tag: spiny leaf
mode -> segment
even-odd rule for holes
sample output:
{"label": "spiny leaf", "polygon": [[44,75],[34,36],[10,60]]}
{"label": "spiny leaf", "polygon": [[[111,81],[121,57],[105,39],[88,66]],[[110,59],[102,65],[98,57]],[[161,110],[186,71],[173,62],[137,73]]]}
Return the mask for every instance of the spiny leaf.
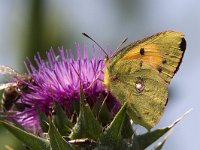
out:
{"label": "spiny leaf", "polygon": [[150,145],[157,140],[171,129],[186,115],[192,110],[190,110],[185,113],[178,119],[172,124],[171,125],[161,129],[159,129],[149,132],[146,133],[138,136],[136,138],[138,142],[138,145],[140,145],[140,149],[144,149]]}
{"label": "spiny leaf", "polygon": [[101,135],[100,140],[101,145],[104,145],[108,147],[109,149],[122,148],[121,146],[123,145],[122,136],[122,131],[124,124],[125,119],[127,114],[126,113],[126,103],[125,103],[116,115],[111,123],[105,130],[103,134]]}
{"label": "spiny leaf", "polygon": [[72,100],[72,106],[70,107],[70,111],[71,113],[75,113],[76,111],[77,115],[80,111],[80,101],[76,99],[77,100]]}
{"label": "spiny leaf", "polygon": [[47,123],[49,122],[49,120],[44,112],[38,107],[36,107],[36,108],[39,118],[40,125],[44,133],[45,131],[47,133],[49,129],[49,127]]}
{"label": "spiny leaf", "polygon": [[80,103],[83,104],[85,99],[86,99],[85,95],[83,91],[83,87],[81,83],[80,86]]}
{"label": "spiny leaf", "polygon": [[49,132],[48,132],[50,139],[50,143],[52,150],[71,150],[73,149],[71,145],[64,139],[62,137],[58,131],[57,130],[55,126],[51,121],[49,127]]}
{"label": "spiny leaf", "polygon": [[70,138],[73,139],[89,138],[90,139],[97,140],[102,131],[102,129],[99,123],[95,118],[88,104],[84,104],[84,100],[81,98],[85,98],[85,97],[81,88],[81,95],[80,111],[79,116],[77,122],[72,130],[72,133],[70,134]]}
{"label": "spiny leaf", "polygon": [[87,105],[82,105],[80,109],[80,113],[77,122],[72,130],[72,133],[70,134],[70,138],[75,139],[87,138],[95,140],[97,140],[102,131],[101,127],[99,123],[95,118],[91,110],[90,109],[89,105],[85,104]]}
{"label": "spiny leaf", "polygon": [[50,148],[49,142],[46,140],[36,136],[23,130],[12,125],[8,124],[4,122],[1,122],[4,127],[8,130],[15,136],[25,144],[33,150],[49,150]]}
{"label": "spiny leaf", "polygon": [[105,125],[111,122],[112,116],[105,102],[102,107],[103,100],[104,102],[104,98],[101,94],[100,98],[94,105],[92,109],[92,111],[94,114],[96,118],[98,118],[99,121],[104,125]]}
{"label": "spiny leaf", "polygon": [[69,121],[68,117],[65,112],[62,108],[58,103],[55,103],[55,108],[54,112],[55,111],[53,115],[53,121],[55,125],[58,129],[58,131],[59,131],[61,135],[66,136],[68,132],[69,133],[70,132],[72,127],[73,127],[73,124]]}
{"label": "spiny leaf", "polygon": [[128,116],[127,114],[124,121],[124,124],[122,130],[122,137],[127,139],[132,137],[134,133],[132,125]]}
{"label": "spiny leaf", "polygon": [[168,132],[168,133],[163,140],[156,145],[155,150],[161,150],[167,139],[168,139],[172,132],[173,128]]}

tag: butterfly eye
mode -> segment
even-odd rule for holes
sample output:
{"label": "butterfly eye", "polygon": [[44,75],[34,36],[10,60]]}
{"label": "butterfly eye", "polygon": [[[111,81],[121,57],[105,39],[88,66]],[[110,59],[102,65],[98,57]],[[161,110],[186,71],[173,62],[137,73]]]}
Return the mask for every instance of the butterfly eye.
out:
{"label": "butterfly eye", "polygon": [[144,89],[144,83],[142,79],[140,78],[138,78],[136,82],[135,87],[138,92],[142,92]]}

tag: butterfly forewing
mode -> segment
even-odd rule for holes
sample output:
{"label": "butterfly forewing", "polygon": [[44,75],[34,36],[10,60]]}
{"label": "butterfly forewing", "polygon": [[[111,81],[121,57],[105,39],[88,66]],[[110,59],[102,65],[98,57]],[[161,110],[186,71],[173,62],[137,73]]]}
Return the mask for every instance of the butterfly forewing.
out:
{"label": "butterfly forewing", "polygon": [[169,83],[174,75],[178,69],[182,59],[186,46],[186,42],[184,38],[182,33],[173,31],[167,31],[165,32],[161,32],[152,36],[148,37],[144,39],[133,43],[127,46],[120,51],[111,58],[111,64],[113,64],[120,61],[127,60],[138,60],[142,61],[147,64],[148,64],[158,71],[160,75],[165,81]]}

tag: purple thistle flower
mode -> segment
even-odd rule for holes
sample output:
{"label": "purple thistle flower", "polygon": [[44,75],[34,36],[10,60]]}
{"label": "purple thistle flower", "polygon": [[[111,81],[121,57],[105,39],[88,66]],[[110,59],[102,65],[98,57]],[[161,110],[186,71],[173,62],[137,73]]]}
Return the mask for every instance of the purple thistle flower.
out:
{"label": "purple thistle flower", "polygon": [[[28,89],[23,91],[20,98],[20,102],[31,107],[26,107],[23,111],[19,112],[13,117],[23,125],[27,127],[39,127],[38,115],[36,109],[38,107],[48,115],[52,111],[55,101],[59,104],[66,110],[66,114],[70,117],[73,112],[72,106],[75,101],[79,101],[80,97],[80,82],[83,87],[84,94],[85,94],[87,102],[92,108],[102,95],[105,99],[106,95],[105,88],[101,80],[103,80],[103,73],[102,73],[104,66],[103,57],[99,49],[98,52],[98,57],[94,57],[91,59],[88,58],[87,50],[84,46],[83,51],[83,58],[81,55],[81,48],[77,43],[76,47],[77,53],[77,58],[75,60],[71,50],[64,50],[63,48],[59,48],[59,56],[56,56],[53,49],[46,53],[48,60],[46,61],[41,58],[39,52],[34,58],[37,64],[37,68],[33,66],[29,59],[27,59],[29,63],[25,63],[28,73],[28,75],[32,78],[32,82],[26,82]],[[106,103],[110,111],[113,116],[120,109],[120,104],[110,95],[107,96]]]}

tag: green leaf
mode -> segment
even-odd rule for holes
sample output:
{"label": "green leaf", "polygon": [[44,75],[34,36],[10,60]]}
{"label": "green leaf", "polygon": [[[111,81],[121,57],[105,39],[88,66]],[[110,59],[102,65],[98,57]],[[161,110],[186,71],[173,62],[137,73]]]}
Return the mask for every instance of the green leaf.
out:
{"label": "green leaf", "polygon": [[103,145],[107,146],[111,149],[119,148],[122,143],[122,131],[124,126],[124,122],[127,115],[126,112],[126,103],[124,103],[124,105],[122,107],[116,115],[111,123],[106,129],[102,135],[101,134],[100,141],[101,145]]}
{"label": "green leaf", "polygon": [[103,100],[104,102],[104,98],[105,97],[101,96],[94,105],[92,109],[92,111],[98,120],[104,125],[106,125],[111,122],[112,116],[105,102],[102,107]]}
{"label": "green leaf", "polygon": [[50,143],[52,150],[71,150],[73,149],[71,145],[63,138],[57,130],[55,126],[51,121],[49,127],[49,132],[48,132],[50,139]]}
{"label": "green leaf", "polygon": [[148,132],[144,134],[138,136],[137,139],[137,140],[139,144],[138,144],[141,150],[146,148],[157,140],[162,136],[173,127],[171,126],[167,127],[166,127],[162,129],[158,129],[151,132]]}
{"label": "green leaf", "polygon": [[53,122],[58,129],[58,131],[59,131],[61,135],[66,136],[70,133],[71,129],[73,126],[73,124],[69,121],[68,117],[65,112],[62,108],[58,103],[55,103],[55,108],[54,112],[55,111],[53,115]]}
{"label": "green leaf", "polygon": [[99,123],[95,118],[88,104],[81,104],[80,113],[77,122],[72,130],[72,133],[70,134],[70,138],[73,139],[89,138],[90,139],[97,140],[99,137],[102,131],[102,129]]}
{"label": "green leaf", "polygon": [[83,91],[83,87],[81,83],[80,86],[80,103],[83,104],[85,99],[86,99],[85,95]]}
{"label": "green leaf", "polygon": [[150,145],[157,140],[171,129],[187,114],[191,111],[190,110],[188,111],[182,116],[178,119],[172,124],[171,125],[161,129],[157,129],[153,131],[149,132],[146,133],[138,136],[136,138],[138,142],[138,144],[140,147],[140,149],[144,149],[148,147]]}
{"label": "green leaf", "polygon": [[25,144],[33,150],[49,150],[50,148],[49,142],[46,140],[42,138],[36,136],[23,130],[12,125],[8,124],[4,122],[1,122],[4,127],[8,130],[15,136]]}
{"label": "green leaf", "polygon": [[36,107],[36,109],[38,113],[40,125],[44,133],[45,131],[47,133],[49,129],[49,127],[47,123],[49,122],[49,120],[45,113],[38,107]]}
{"label": "green leaf", "polygon": [[75,99],[73,100],[72,101],[72,106],[70,108],[70,112],[73,113],[77,113],[77,115],[80,111],[80,101],[76,99]]}
{"label": "green leaf", "polygon": [[72,139],[76,139],[87,138],[91,139],[96,140],[98,139],[102,131],[101,125],[99,123],[95,118],[88,104],[84,104],[85,96],[83,92],[82,86],[80,86],[80,111],[79,116],[75,125],[69,137]]}
{"label": "green leaf", "polygon": [[127,114],[124,121],[124,124],[122,130],[122,137],[127,139],[132,137],[134,133],[133,128],[132,126],[129,118]]}
{"label": "green leaf", "polygon": [[166,141],[169,137],[171,134],[173,129],[171,129],[168,133],[163,140],[156,145],[155,150],[161,150]]}

